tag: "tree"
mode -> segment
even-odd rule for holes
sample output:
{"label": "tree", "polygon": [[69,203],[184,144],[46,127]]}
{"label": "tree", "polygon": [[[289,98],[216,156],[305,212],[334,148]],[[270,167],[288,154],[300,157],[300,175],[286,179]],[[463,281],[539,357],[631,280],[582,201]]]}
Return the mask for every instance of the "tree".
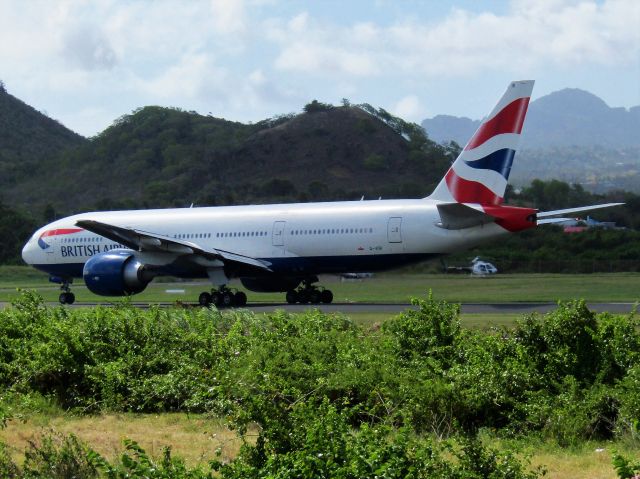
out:
{"label": "tree", "polygon": [[55,209],[51,203],[48,203],[45,207],[43,211],[43,218],[44,222],[48,223],[53,221],[55,220],[57,215]]}
{"label": "tree", "polygon": [[313,101],[305,105],[303,109],[305,113],[314,113],[319,112],[328,111],[334,108],[331,104],[319,102],[318,100],[314,99]]}
{"label": "tree", "polygon": [[0,264],[12,263],[16,263],[20,262],[20,250],[29,237],[36,228],[35,223],[32,218],[22,213],[7,206],[0,202]]}

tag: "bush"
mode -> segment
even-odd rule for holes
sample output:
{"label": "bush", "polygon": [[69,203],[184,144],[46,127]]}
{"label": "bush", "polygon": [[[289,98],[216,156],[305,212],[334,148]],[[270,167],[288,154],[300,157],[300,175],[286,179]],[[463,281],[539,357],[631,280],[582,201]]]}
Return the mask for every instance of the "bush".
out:
{"label": "bush", "polygon": [[29,446],[24,455],[24,463],[21,470],[14,464],[8,466],[14,470],[15,477],[35,478],[40,477],[65,479],[69,478],[86,479],[98,477],[98,470],[92,459],[95,453],[88,448],[74,435],[63,436],[59,434],[50,434],[42,437],[39,442],[30,441]]}
{"label": "bush", "polygon": [[[462,449],[438,446],[427,439],[414,437],[406,427],[396,431],[385,425],[370,426],[364,423],[357,431],[349,426],[350,414],[342,412],[325,400],[319,406],[302,400],[290,409],[290,428],[286,441],[273,440],[269,430],[272,424],[264,424],[255,446],[245,444],[238,458],[226,464],[216,461],[212,463],[213,468],[224,478],[264,477],[283,478],[306,477],[325,477],[351,479],[367,477],[404,478],[490,478],[532,479],[538,477],[541,471],[526,472],[526,467],[509,451],[499,452],[485,447],[477,440],[464,440]],[[453,461],[445,456],[454,456]]]}
{"label": "bush", "polygon": [[24,453],[24,463],[21,468],[13,462],[6,452],[4,445],[0,442],[0,474],[2,478],[30,479],[34,478],[61,479],[90,479],[101,477],[112,479],[144,478],[149,479],[211,479],[212,475],[203,471],[199,468],[188,469],[183,460],[171,456],[170,448],[164,448],[161,461],[155,461],[134,441],[124,439],[125,450],[115,462],[111,463],[71,434],[66,436],[56,433],[50,433],[41,437],[37,442],[30,442],[28,449]]}
{"label": "bush", "polygon": [[418,310],[408,310],[403,312],[396,318],[383,323],[383,330],[395,338],[396,344],[394,348],[399,356],[406,360],[432,358],[444,366],[448,366],[451,362],[461,339],[461,333],[459,316],[460,312],[459,305],[434,300],[430,294],[427,300],[412,298],[411,303],[419,308]]}
{"label": "bush", "polygon": [[545,316],[528,316],[513,329],[490,331],[465,330],[460,327],[459,306],[430,298],[414,300],[415,310],[405,311],[376,331],[366,331],[344,316],[312,311],[296,315],[279,312],[258,316],[248,312],[221,313],[208,309],[151,308],[142,312],[125,302],[113,308],[75,309],[45,307],[39,296],[25,292],[11,307],[0,311],[0,386],[5,390],[0,401],[0,419],[23,409],[48,407],[94,411],[125,411],[144,412],[189,411],[228,417],[241,433],[253,422],[265,428],[265,441],[287,443],[294,420],[290,410],[300,402],[318,406],[328,401],[353,429],[382,425],[445,437],[489,427],[504,435],[535,431],[566,445],[585,439],[607,439],[629,435],[638,438],[640,410],[640,336],[635,316],[595,315],[581,302],[563,304]]}
{"label": "bush", "polygon": [[640,460],[633,461],[619,454],[614,454],[612,461],[617,474],[620,479],[636,479],[640,474]]}

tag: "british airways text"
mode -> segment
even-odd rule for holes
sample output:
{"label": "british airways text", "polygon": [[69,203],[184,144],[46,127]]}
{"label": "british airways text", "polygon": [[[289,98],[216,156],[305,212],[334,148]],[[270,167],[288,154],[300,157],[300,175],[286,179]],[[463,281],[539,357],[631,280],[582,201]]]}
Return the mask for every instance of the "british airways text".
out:
{"label": "british airways text", "polygon": [[82,257],[84,256],[89,257],[101,253],[109,251],[113,249],[124,248],[124,246],[117,244],[107,244],[103,245],[91,244],[77,244],[79,245],[60,246],[61,254],[62,257]]}

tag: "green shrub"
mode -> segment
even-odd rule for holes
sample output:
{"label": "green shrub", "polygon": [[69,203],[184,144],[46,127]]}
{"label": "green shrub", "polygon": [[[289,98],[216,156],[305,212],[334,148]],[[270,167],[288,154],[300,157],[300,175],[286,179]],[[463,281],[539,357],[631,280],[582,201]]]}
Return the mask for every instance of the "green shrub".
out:
{"label": "green shrub", "polygon": [[542,317],[535,315],[528,316],[519,323],[514,336],[524,344],[532,358],[536,361],[538,370],[551,383],[561,383],[566,376],[571,376],[584,384],[591,384],[598,374],[601,360],[601,353],[597,339],[598,324],[594,313],[588,310],[584,301],[560,303],[557,309]]}
{"label": "green shrub", "polygon": [[619,407],[619,417],[616,425],[618,434],[622,436],[628,435],[636,440],[640,439],[640,364],[637,364],[630,368],[627,374],[618,384],[616,388],[616,395],[620,404]]}
{"label": "green shrub", "polygon": [[4,443],[0,442],[0,477],[7,479],[19,478],[20,470],[11,457]]}
{"label": "green shrub", "polygon": [[[296,404],[290,409],[290,427],[287,439],[283,442],[273,438],[269,431],[273,424],[264,424],[255,446],[245,443],[238,458],[226,464],[216,461],[212,462],[212,467],[224,478],[264,477],[279,478],[320,477],[355,479],[366,477],[403,478],[490,478],[531,479],[539,477],[540,471],[527,472],[527,467],[509,451],[498,452],[485,447],[477,440],[465,440],[462,448],[438,446],[427,439],[413,436],[407,428],[395,430],[385,425],[370,426],[366,424],[355,430],[349,426],[350,416],[346,411],[341,412],[326,400],[318,405],[303,401]],[[453,460],[446,457],[453,456]]]}
{"label": "green shrub", "polygon": [[612,462],[617,474],[620,479],[636,479],[640,473],[640,460],[631,460],[617,453],[613,455]]}
{"label": "green shrub", "polygon": [[72,309],[45,306],[39,296],[26,292],[9,308],[0,310],[0,386],[4,391],[0,400],[0,418],[16,411],[52,407],[84,411],[124,411],[147,412],[180,411],[205,412],[229,419],[242,433],[251,422],[265,427],[264,441],[287,443],[293,423],[291,409],[300,402],[318,406],[326,401],[357,431],[364,423],[374,427],[384,424],[444,438],[463,432],[472,433],[481,428],[494,428],[501,434],[537,432],[567,445],[589,438],[638,437],[640,410],[640,337],[635,316],[595,315],[581,302],[563,304],[549,314],[528,316],[512,330],[487,331],[461,329],[458,306],[430,298],[414,300],[415,307],[384,323],[379,331],[364,330],[346,317],[314,311],[294,315],[281,312],[258,316],[248,312],[221,313],[208,309],[151,308],[142,311],[125,302],[113,308]]}
{"label": "green shrub", "polygon": [[395,348],[398,354],[405,360],[432,358],[444,367],[449,366],[455,354],[461,338],[460,319],[459,321],[460,305],[434,300],[430,294],[427,300],[412,298],[411,303],[415,306],[419,306],[417,310],[406,310],[397,317],[384,323],[383,330],[391,335],[396,341]]}
{"label": "green shrub", "polygon": [[0,476],[9,479],[32,479],[36,478],[57,479],[90,479],[101,477],[114,479],[212,479],[211,473],[203,471],[199,468],[189,469],[182,459],[171,456],[170,448],[164,448],[161,460],[157,461],[147,455],[146,451],[135,442],[127,439],[124,440],[125,449],[116,461],[109,462],[73,435],[62,435],[58,433],[51,433],[42,436],[39,440],[30,442],[24,453],[24,463],[21,468],[13,462],[7,453],[4,445],[0,442]]}
{"label": "green shrub", "polygon": [[72,478],[77,479],[94,478],[98,476],[98,470],[92,459],[93,452],[74,435],[63,436],[59,434],[50,434],[42,437],[39,442],[30,442],[29,446],[24,455],[25,459],[22,467],[22,471],[17,477],[33,478],[64,479]]}

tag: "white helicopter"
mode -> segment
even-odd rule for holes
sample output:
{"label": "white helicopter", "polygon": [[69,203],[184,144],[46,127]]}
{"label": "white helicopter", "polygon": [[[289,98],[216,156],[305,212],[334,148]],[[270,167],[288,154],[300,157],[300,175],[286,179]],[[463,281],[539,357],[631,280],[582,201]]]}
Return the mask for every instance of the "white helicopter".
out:
{"label": "white helicopter", "polygon": [[485,276],[492,275],[498,273],[498,269],[492,263],[481,260],[478,256],[471,260],[470,266],[450,266],[446,268],[446,272],[468,272],[472,275],[477,276]]}

